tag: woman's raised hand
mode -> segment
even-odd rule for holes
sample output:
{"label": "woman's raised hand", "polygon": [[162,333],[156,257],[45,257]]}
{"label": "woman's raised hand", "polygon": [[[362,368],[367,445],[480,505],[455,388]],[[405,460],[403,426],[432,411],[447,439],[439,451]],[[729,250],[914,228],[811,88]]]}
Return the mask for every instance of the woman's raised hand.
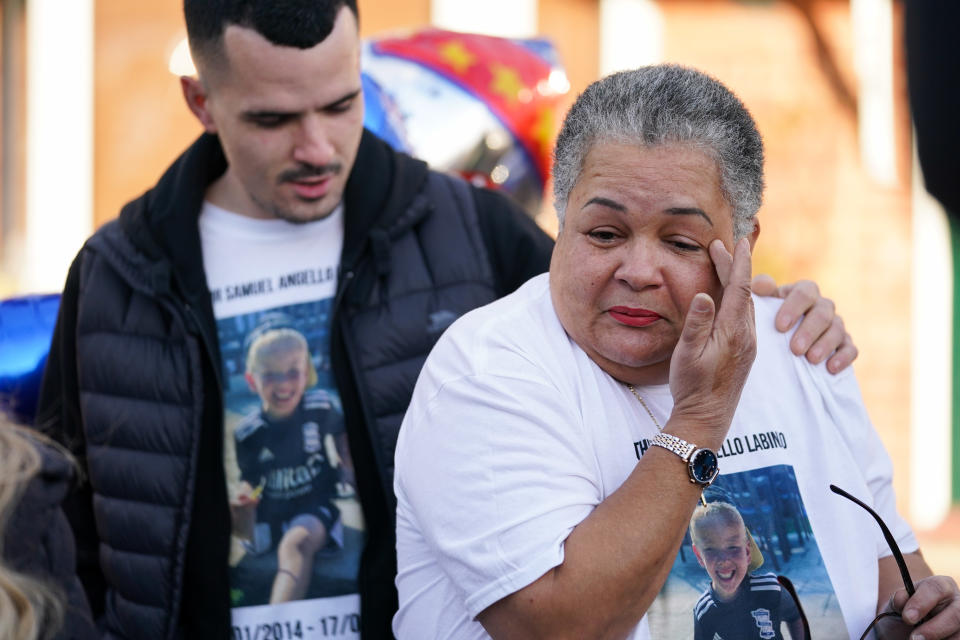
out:
{"label": "woman's raised hand", "polygon": [[698,293],[692,300],[679,341],[671,359],[669,382],[675,404],[672,417],[682,417],[685,422],[704,430],[705,434],[722,439],[728,430],[742,390],[756,354],[756,337],[753,303],[751,297],[751,258],[749,241],[745,238],[738,241],[732,257],[720,240],[714,240],[708,247],[722,287],[722,298],[717,311],[712,298],[705,293]]}

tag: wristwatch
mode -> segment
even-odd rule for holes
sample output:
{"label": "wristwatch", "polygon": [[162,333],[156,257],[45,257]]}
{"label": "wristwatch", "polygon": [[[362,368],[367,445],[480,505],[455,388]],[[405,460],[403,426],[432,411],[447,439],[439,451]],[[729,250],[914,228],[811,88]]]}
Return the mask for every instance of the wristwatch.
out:
{"label": "wristwatch", "polygon": [[719,473],[717,454],[709,448],[699,448],[695,445],[673,435],[660,432],[654,438],[650,444],[664,448],[676,454],[687,464],[690,481],[705,488],[713,482]]}

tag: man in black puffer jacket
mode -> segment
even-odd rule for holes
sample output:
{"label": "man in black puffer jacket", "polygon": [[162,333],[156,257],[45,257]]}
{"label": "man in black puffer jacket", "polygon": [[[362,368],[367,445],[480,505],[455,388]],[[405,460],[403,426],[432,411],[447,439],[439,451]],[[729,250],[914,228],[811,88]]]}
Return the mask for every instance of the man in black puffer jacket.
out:
{"label": "man in black puffer jacket", "polygon": [[[69,271],[42,389],[37,423],[74,451],[89,480],[65,505],[78,543],[78,571],[100,627],[107,638],[356,637],[387,638],[396,603],[392,468],[397,431],[422,363],[440,333],[464,312],[498,298],[547,268],[553,242],[507,198],[435,172],[363,130],[356,3],[352,0],[222,1],[185,0],[186,22],[199,77],[181,79],[188,105],[206,130],[146,194],[130,203],[84,245]],[[794,316],[812,308],[803,328],[844,367],[856,353],[831,309],[809,284],[793,293]],[[291,328],[306,338],[309,348],[263,360],[249,357],[255,337],[272,328]],[[305,495],[335,496],[336,512],[306,512],[281,522],[256,511],[261,501],[301,501]],[[264,474],[258,483],[240,479],[235,453],[238,442],[254,442]],[[331,467],[340,473],[336,486],[318,485]],[[305,593],[304,597],[279,607],[281,593]],[[276,406],[290,419],[271,421]]]}

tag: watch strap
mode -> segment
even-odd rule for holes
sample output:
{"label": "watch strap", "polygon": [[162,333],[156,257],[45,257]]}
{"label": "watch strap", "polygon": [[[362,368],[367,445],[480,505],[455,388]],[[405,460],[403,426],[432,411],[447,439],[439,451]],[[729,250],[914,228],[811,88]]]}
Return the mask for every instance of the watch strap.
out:
{"label": "watch strap", "polygon": [[684,462],[688,462],[691,454],[695,451],[697,446],[671,434],[660,432],[654,438],[651,442],[652,445],[658,446],[666,449],[678,455]]}

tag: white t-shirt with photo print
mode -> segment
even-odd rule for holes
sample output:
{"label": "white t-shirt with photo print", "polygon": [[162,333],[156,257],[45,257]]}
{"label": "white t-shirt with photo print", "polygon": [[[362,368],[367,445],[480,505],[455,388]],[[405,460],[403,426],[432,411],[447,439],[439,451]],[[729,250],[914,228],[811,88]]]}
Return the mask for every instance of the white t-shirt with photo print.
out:
{"label": "white t-shirt with photo print", "polygon": [[[224,374],[224,468],[231,500],[243,490],[236,451],[237,429],[259,418],[263,402],[245,379],[247,348],[265,327],[281,326],[299,332],[306,339],[315,384],[301,389],[300,411],[304,416],[311,398],[323,398],[324,416],[302,423],[280,420],[262,428],[285,429],[274,434],[258,434],[265,476],[255,491],[264,499],[257,515],[254,540],[232,539],[230,575],[234,635],[248,637],[279,628],[292,637],[331,631],[341,638],[359,638],[359,593],[356,580],[365,538],[362,510],[352,479],[349,451],[343,432],[342,408],[329,360],[332,319],[344,233],[343,205],[321,220],[298,224],[276,219],[255,219],[231,212],[206,202],[199,218],[204,266],[213,303]],[[332,522],[325,522],[328,543],[314,554],[306,594],[301,600],[271,605],[273,583],[286,568],[279,566],[277,545],[298,521],[273,522],[267,507],[271,487],[282,485],[285,491],[299,495],[306,513],[336,513]],[[341,475],[319,481],[316,474],[334,464]]]}
{"label": "white t-shirt with photo print", "polygon": [[337,285],[337,272],[343,244],[343,206],[339,206],[325,219],[297,224],[278,219],[257,219],[234,213],[205,201],[199,219],[204,268],[213,300],[214,314],[217,319],[236,316],[269,308],[279,308],[299,303],[334,297]]}
{"label": "white t-shirt with photo print", "polygon": [[[624,482],[658,429],[628,388],[602,371],[563,331],[550,300],[548,273],[532,279],[514,294],[463,316],[447,330],[430,355],[419,378],[396,448],[397,531],[400,607],[392,626],[398,638],[488,638],[475,617],[490,605],[528,585],[564,561],[564,539],[590,512]],[[865,411],[852,370],[834,376],[789,352],[789,336],[776,332],[773,319],[781,301],[755,297],[758,352],[720,460],[721,475],[786,464],[790,466],[846,625],[836,637],[858,636],[875,614],[878,557],[890,554],[878,527],[866,512],[830,492],[828,484],[835,483],[872,505],[885,519],[906,553],[918,548],[910,528],[896,512],[891,482],[892,465]],[[662,425],[672,410],[672,398],[666,385],[638,389]],[[631,635],[638,639],[652,637],[647,615]],[[661,630],[656,637],[674,638]]]}

